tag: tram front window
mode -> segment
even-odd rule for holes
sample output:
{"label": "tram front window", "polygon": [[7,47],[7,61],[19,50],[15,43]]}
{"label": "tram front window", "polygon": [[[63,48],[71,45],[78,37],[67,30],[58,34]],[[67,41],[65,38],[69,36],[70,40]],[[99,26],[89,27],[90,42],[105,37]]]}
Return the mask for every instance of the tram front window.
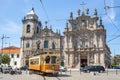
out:
{"label": "tram front window", "polygon": [[51,56],[51,64],[55,64],[56,62],[56,56]]}
{"label": "tram front window", "polygon": [[46,56],[45,60],[47,64],[48,63],[50,62],[50,56]]}

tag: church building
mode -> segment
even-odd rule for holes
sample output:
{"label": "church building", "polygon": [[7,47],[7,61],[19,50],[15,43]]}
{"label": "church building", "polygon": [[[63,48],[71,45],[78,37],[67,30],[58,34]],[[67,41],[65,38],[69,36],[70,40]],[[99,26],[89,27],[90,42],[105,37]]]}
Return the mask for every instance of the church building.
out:
{"label": "church building", "polygon": [[61,45],[60,46],[61,41],[60,43],[61,39],[60,30],[57,29],[56,32],[53,32],[52,27],[49,27],[48,29],[47,22],[45,22],[46,26],[45,25],[44,29],[41,23],[38,19],[38,17],[35,13],[33,7],[32,10],[29,12],[27,14],[22,21],[23,23],[23,27],[21,41],[21,47],[22,61],[23,59],[22,64],[24,65],[28,65],[28,60],[30,56],[38,55],[42,53],[55,53],[60,54],[61,50],[60,52],[60,47]]}
{"label": "church building", "polygon": [[[103,24],[102,23],[102,18],[97,16],[97,13],[98,15],[96,8],[94,11],[94,15],[93,17],[89,16],[89,9],[86,9],[86,12],[82,11],[84,12],[80,13],[81,12],[79,8],[78,12],[78,16],[74,19],[73,17],[73,13],[71,11],[70,15],[69,24],[70,24],[68,27],[68,23],[66,23],[66,27],[64,33],[64,49],[63,51],[65,56],[65,60],[67,67],[77,68],[92,65],[101,65],[105,67],[109,67],[111,63],[110,62],[110,57],[111,53],[109,48],[106,43],[106,31]],[[99,25],[98,23],[99,20]]]}
{"label": "church building", "polygon": [[[32,56],[43,53],[53,53],[60,54],[61,58],[61,65],[70,68],[78,68],[90,65],[101,65],[105,67],[111,66],[110,65],[110,57],[111,53],[109,48],[106,43],[106,29],[105,29],[103,24],[102,23],[102,18],[97,16],[97,13],[98,15],[96,8],[94,11],[94,15],[93,17],[89,16],[89,9],[86,9],[86,12],[83,11],[82,14],[80,10],[78,10],[78,16],[75,18],[73,18],[73,14],[71,11],[70,16],[70,18],[66,24],[65,31],[62,33],[64,34],[63,37],[60,33],[60,30],[56,30],[56,32],[52,30],[52,27],[48,27],[47,22],[45,22],[45,27],[43,28],[41,21],[38,20],[38,16],[35,13],[33,8],[31,11],[27,13],[22,21],[23,22],[21,42],[21,47],[22,61],[22,65],[28,65],[28,59],[31,55]],[[64,27],[63,25],[62,27]]]}

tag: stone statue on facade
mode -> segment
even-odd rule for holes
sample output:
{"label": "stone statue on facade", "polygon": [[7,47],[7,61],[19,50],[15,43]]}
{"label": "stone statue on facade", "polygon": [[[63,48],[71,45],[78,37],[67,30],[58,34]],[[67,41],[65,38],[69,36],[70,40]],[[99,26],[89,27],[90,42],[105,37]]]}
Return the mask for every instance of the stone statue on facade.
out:
{"label": "stone statue on facade", "polygon": [[73,13],[71,11],[70,15],[70,19],[73,19]]}
{"label": "stone statue on facade", "polygon": [[80,16],[80,8],[78,11],[78,16]]}
{"label": "stone statue on facade", "polygon": [[86,12],[87,16],[89,13],[89,9],[87,7]]}

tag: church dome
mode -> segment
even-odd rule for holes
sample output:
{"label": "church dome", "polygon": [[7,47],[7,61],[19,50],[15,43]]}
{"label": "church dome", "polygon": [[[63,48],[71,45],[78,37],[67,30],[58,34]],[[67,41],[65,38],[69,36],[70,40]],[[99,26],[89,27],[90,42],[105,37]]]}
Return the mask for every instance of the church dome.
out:
{"label": "church dome", "polygon": [[34,9],[33,7],[32,10],[26,14],[25,19],[29,19],[32,20],[30,19],[34,20],[38,20],[38,16],[35,14]]}
{"label": "church dome", "polygon": [[26,14],[28,15],[35,15],[34,9],[33,7],[31,11]]}

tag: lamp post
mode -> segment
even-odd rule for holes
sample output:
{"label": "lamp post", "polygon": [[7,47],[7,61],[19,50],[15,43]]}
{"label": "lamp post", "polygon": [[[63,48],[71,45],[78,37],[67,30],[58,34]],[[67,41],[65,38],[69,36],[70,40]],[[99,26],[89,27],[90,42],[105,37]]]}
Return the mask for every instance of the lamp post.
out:
{"label": "lamp post", "polygon": [[3,53],[3,48],[4,46],[3,47],[4,43],[4,39],[7,38],[11,38],[9,37],[4,36],[4,33],[1,39],[2,39],[2,55]]}
{"label": "lamp post", "polygon": [[114,7],[109,6],[105,6],[104,9],[107,10],[111,8],[120,8],[120,6],[112,6]]}

